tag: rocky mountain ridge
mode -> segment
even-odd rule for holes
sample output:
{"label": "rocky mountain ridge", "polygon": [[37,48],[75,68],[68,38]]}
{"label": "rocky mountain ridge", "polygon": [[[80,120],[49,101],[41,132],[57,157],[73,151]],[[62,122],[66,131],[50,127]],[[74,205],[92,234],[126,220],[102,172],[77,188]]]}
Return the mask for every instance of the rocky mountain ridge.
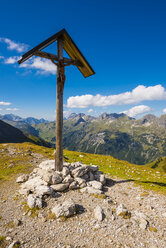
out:
{"label": "rocky mountain ridge", "polygon": [[[83,114],[71,114],[68,119],[64,121],[64,129],[63,138],[64,147],[69,150],[86,152],[98,154],[112,155],[116,158],[129,161],[130,163],[143,164],[154,161],[158,158],[166,155],[166,115],[162,115],[161,117],[156,117],[152,115],[147,115],[138,120],[131,118],[124,114],[107,114],[105,113],[98,117],[93,117]],[[34,128],[39,132],[39,136],[55,144],[56,139],[55,136],[55,122],[54,122],[44,124],[34,125]]]}
{"label": "rocky mountain ridge", "polygon": [[[117,113],[110,114],[104,113],[98,117],[95,117],[81,113],[77,114],[73,113],[64,121],[63,140],[64,148],[69,150],[86,152],[98,154],[112,155],[116,158],[129,161],[130,163],[143,164],[151,162],[161,157],[166,156],[166,114],[159,117],[149,114],[140,119],[137,120],[124,114],[115,114]],[[19,121],[6,121],[10,124],[18,128],[26,134],[35,136],[53,144],[55,147],[56,140],[55,133],[56,123],[52,122],[36,124],[30,124],[17,120]]]}
{"label": "rocky mountain ridge", "polygon": [[3,115],[0,115],[0,120],[7,121],[23,122],[24,122],[31,125],[33,124],[48,123],[46,122],[50,122],[48,121],[43,118],[39,119],[32,117],[23,118],[19,116],[12,114],[7,114]]}

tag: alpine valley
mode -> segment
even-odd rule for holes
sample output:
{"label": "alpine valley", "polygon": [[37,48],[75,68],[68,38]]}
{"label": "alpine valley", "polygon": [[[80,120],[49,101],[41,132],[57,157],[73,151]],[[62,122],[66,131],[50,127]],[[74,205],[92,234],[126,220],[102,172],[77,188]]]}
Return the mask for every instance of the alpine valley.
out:
{"label": "alpine valley", "polygon": [[[161,157],[166,156],[166,114],[159,117],[149,114],[140,119],[137,120],[124,114],[110,114],[104,113],[98,117],[89,116],[82,113],[78,114],[73,113],[68,118],[64,120],[63,143],[65,149],[89,153],[110,155],[121,160],[126,160],[131,163],[140,164],[144,164],[149,163]],[[0,119],[21,130],[25,134],[35,136],[50,143],[55,146],[56,141],[55,130],[56,122],[49,122],[43,119],[39,120],[32,118],[23,119],[17,116],[17,119],[13,114],[11,119],[9,114],[7,117],[1,115]]]}

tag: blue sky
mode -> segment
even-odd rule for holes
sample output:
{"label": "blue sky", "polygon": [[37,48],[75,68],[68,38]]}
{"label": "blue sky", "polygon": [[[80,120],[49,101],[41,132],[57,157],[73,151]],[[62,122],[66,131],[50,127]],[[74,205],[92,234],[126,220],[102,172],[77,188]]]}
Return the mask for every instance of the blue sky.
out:
{"label": "blue sky", "polygon": [[[103,112],[124,112],[129,115],[137,118],[147,113],[151,113],[159,116],[166,111],[166,19],[165,11],[166,7],[166,1],[162,0],[141,0],[137,1],[129,0],[105,0],[101,1],[97,0],[73,0],[69,1],[65,0],[61,1],[51,0],[46,1],[40,0],[31,1],[7,0],[1,0],[0,28],[0,114],[11,113],[25,117],[29,116],[33,116],[38,118],[43,117],[50,120],[55,119],[56,99],[56,69],[53,64],[38,58],[34,58],[20,67],[16,62],[21,55],[64,27],[68,32],[96,72],[96,74],[90,77],[85,79],[75,66],[70,66],[66,68],[66,78],[64,94],[64,115],[74,112],[81,112],[88,113],[92,115],[98,115]],[[56,54],[56,42],[46,50]]]}

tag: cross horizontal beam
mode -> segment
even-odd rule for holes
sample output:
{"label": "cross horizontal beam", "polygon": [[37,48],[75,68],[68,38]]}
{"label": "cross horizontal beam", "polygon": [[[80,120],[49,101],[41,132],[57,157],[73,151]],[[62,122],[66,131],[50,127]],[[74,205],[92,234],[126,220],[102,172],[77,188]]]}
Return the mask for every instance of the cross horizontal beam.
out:
{"label": "cross horizontal beam", "polygon": [[22,58],[17,62],[20,64],[24,62],[28,59],[33,56],[34,52],[39,51],[45,48],[49,45],[50,45],[58,39],[65,31],[65,29],[62,29],[62,30],[50,37],[35,47],[30,50],[22,56]]}
{"label": "cross horizontal beam", "polygon": [[[52,60],[59,61],[58,56],[53,54],[41,51],[37,51],[33,53],[35,54],[33,55],[40,57]],[[63,57],[63,63],[67,63],[65,64],[70,65],[80,66],[80,67],[82,66],[81,62],[77,60],[73,60],[68,58]]]}
{"label": "cross horizontal beam", "polygon": [[[71,62],[66,62],[66,65],[69,65],[73,63],[73,64],[77,66],[77,67],[85,78],[95,74],[94,70],[92,68],[86,59],[81,52],[65,29],[62,29],[62,30],[58,32],[38,45],[27,52],[26,52],[18,62],[20,64],[24,62],[33,56],[36,52],[40,52],[41,51],[45,48],[51,44],[56,41],[62,40],[63,42],[63,48],[69,56],[71,60],[72,60],[75,62],[69,61]],[[80,62],[81,63],[76,62],[75,63],[76,60]],[[51,57],[52,63],[53,61]]]}

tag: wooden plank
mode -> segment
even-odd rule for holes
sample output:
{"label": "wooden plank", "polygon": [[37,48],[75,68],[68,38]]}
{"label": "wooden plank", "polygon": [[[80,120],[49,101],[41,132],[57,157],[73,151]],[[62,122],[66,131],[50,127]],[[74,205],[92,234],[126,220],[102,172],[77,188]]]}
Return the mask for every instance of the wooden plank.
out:
{"label": "wooden plank", "polygon": [[[56,105],[56,151],[55,164],[55,168],[57,171],[61,171],[63,168],[63,92],[65,80],[64,70],[64,66],[63,63],[58,62],[57,71],[57,86]],[[57,42],[58,47],[57,51],[58,59],[59,61],[63,60],[63,42],[62,40],[58,40],[58,44]]]}
{"label": "wooden plank", "polygon": [[77,66],[77,67],[85,78],[90,76],[96,73],[94,71],[84,56],[79,49],[70,36],[65,30],[63,34],[63,38],[64,42],[63,46],[65,50],[71,59],[80,61],[82,66]]}
{"label": "wooden plank", "polygon": [[[38,56],[44,58],[58,61],[58,56],[53,54],[41,51],[37,51],[33,54],[36,56]],[[63,56],[63,62],[71,65],[81,66],[81,62],[77,61],[78,60],[73,60],[68,58],[64,58]]]}
{"label": "wooden plank", "polygon": [[36,51],[39,51],[43,49],[57,40],[65,31],[65,29],[62,29],[62,30],[50,37],[38,45],[33,48],[23,55],[21,59],[17,62],[20,64],[24,62],[28,59],[33,56]]}

